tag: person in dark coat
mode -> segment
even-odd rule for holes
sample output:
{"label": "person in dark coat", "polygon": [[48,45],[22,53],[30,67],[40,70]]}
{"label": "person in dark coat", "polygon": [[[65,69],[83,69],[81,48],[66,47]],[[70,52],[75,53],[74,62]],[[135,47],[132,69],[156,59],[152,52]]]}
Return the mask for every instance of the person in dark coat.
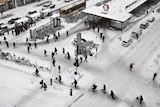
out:
{"label": "person in dark coat", "polygon": [[37,47],[37,43],[35,41],[34,46],[36,49]]}
{"label": "person in dark coat", "polygon": [[43,85],[44,91],[48,90],[47,89],[47,86],[45,82]]}
{"label": "person in dark coat", "polygon": [[55,59],[54,60],[53,58],[52,63],[55,68]]}
{"label": "person in dark coat", "polygon": [[115,93],[111,90],[110,96],[111,96],[113,100],[115,99],[114,94]]}
{"label": "person in dark coat", "polygon": [[29,54],[30,52],[30,47],[28,45],[27,50]]}
{"label": "person in dark coat", "polygon": [[48,51],[44,50],[44,55],[47,56],[47,52]]}
{"label": "person in dark coat", "polygon": [[70,96],[72,96],[72,89],[70,89]]}
{"label": "person in dark coat", "polygon": [[74,81],[72,84],[74,84],[74,87],[77,88],[77,80],[75,78]]}
{"label": "person in dark coat", "polygon": [[13,47],[16,48],[15,43],[14,41],[13,43]]}
{"label": "person in dark coat", "polygon": [[58,67],[59,73],[60,73],[61,68],[60,64]]}
{"label": "person in dark coat", "polygon": [[63,48],[63,54],[65,54],[65,48]]}
{"label": "person in dark coat", "polygon": [[41,86],[42,89],[43,87],[43,78],[40,82]]}
{"label": "person in dark coat", "polygon": [[61,75],[60,74],[58,79],[59,83],[61,83],[62,79]]}
{"label": "person in dark coat", "polygon": [[57,54],[57,48],[55,48],[54,53]]}
{"label": "person in dark coat", "polygon": [[143,98],[141,94],[140,96],[140,104],[142,104],[143,100]]}
{"label": "person in dark coat", "polygon": [[50,84],[52,87],[52,77],[50,80]]}
{"label": "person in dark coat", "polygon": [[157,73],[154,73],[153,76],[152,80],[154,81],[157,75]]}
{"label": "person in dark coat", "polygon": [[7,48],[9,48],[9,44],[7,40],[6,42],[5,40]]}

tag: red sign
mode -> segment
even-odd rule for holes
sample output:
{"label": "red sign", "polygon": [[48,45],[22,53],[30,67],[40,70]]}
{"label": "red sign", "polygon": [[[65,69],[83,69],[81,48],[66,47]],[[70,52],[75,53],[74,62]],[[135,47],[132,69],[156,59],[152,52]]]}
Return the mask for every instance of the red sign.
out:
{"label": "red sign", "polygon": [[103,7],[104,11],[108,11],[109,9],[109,5],[108,4],[104,4]]}

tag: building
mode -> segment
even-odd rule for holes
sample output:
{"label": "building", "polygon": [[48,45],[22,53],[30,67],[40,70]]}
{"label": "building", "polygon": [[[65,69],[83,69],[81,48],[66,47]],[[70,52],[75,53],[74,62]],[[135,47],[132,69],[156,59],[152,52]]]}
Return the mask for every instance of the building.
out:
{"label": "building", "polygon": [[3,12],[10,9],[15,8],[15,0],[0,0],[0,12]]}
{"label": "building", "polygon": [[128,22],[132,16],[132,14],[130,12],[135,9],[139,6],[143,4],[143,3],[147,1],[148,0],[123,0],[123,4],[122,2],[121,4],[122,1],[120,0],[111,0],[113,1],[109,1],[107,4],[103,4],[99,6],[93,6],[88,8],[82,11],[88,14],[88,20],[92,22],[93,23],[95,23],[99,21],[103,21],[108,27],[111,27],[121,30],[125,28],[127,26]]}
{"label": "building", "polygon": [[15,0],[16,6],[17,7],[29,4],[37,1],[38,0]]}
{"label": "building", "polygon": [[3,12],[13,8],[22,6],[38,1],[36,0],[0,0],[0,12]]}

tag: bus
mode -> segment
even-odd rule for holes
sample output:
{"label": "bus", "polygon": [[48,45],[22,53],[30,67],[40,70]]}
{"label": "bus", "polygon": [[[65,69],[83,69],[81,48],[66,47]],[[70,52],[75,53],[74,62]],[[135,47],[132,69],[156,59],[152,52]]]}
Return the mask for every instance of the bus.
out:
{"label": "bus", "polygon": [[70,16],[77,13],[82,10],[86,8],[86,0],[79,0],[79,1],[72,3],[66,6],[61,8],[60,11],[60,17],[64,17],[62,18],[69,16]]}

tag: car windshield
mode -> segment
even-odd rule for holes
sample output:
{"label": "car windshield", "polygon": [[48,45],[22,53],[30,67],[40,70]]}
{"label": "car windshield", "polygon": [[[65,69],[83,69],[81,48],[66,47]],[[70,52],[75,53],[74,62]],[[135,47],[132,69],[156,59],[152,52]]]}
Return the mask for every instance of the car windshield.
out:
{"label": "car windshield", "polygon": [[122,42],[126,43],[128,42],[124,41]]}

